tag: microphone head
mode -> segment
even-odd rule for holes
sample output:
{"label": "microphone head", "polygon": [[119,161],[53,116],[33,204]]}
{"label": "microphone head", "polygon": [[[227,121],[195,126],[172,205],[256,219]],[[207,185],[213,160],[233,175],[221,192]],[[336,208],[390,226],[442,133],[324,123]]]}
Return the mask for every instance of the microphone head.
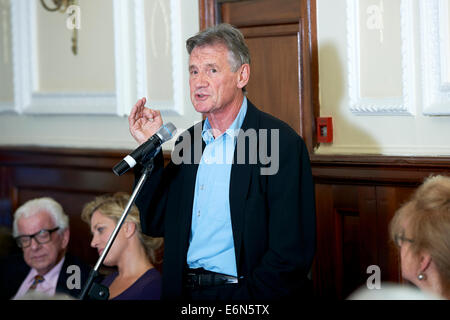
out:
{"label": "microphone head", "polygon": [[176,128],[171,122],[164,124],[158,131],[157,133],[160,138],[162,142],[160,143],[163,143],[171,139],[175,134],[177,129]]}
{"label": "microphone head", "polygon": [[130,169],[133,168],[124,160],[122,160],[122,161],[115,165],[113,169],[113,172],[118,176],[120,176],[126,172]]}

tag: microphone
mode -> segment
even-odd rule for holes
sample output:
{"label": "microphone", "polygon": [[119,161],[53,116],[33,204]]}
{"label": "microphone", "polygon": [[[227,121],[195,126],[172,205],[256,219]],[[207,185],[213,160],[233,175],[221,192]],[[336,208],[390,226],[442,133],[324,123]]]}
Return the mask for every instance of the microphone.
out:
{"label": "microphone", "polygon": [[113,171],[117,176],[120,176],[132,168],[139,162],[143,159],[149,156],[153,157],[160,146],[165,142],[171,139],[174,135],[176,131],[176,127],[170,122],[159,128],[157,132],[150,138],[122,160],[114,166]]}

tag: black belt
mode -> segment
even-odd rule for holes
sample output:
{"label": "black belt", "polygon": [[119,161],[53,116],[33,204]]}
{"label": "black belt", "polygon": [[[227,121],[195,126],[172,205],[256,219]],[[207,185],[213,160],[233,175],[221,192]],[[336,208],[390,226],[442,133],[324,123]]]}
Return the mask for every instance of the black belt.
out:
{"label": "black belt", "polygon": [[201,269],[187,269],[185,275],[184,287],[189,288],[195,288],[213,286],[227,284],[238,284],[238,278],[233,276],[217,273]]}

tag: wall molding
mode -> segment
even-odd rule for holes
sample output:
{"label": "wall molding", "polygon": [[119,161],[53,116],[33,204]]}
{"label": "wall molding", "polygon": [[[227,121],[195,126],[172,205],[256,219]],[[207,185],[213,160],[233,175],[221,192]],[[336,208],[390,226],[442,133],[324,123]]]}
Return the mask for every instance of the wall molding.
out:
{"label": "wall molding", "polygon": [[45,93],[37,91],[37,79],[38,75],[37,60],[37,52],[36,17],[37,3],[25,0],[17,0],[11,2],[13,45],[13,65],[14,81],[15,111],[19,113],[42,114],[117,114],[116,105],[116,94],[113,92],[75,92]]}
{"label": "wall molding", "polygon": [[22,145],[26,148],[28,146],[34,146],[38,148],[44,140],[48,148],[63,148],[69,145],[75,148],[80,148],[89,149],[96,148],[100,145],[105,149],[116,149],[133,150],[138,146],[136,142],[126,136],[121,139],[110,140],[106,138],[101,138],[97,137],[93,138],[79,137],[63,137],[61,138],[56,135],[46,136],[38,136],[31,138],[27,136],[11,135],[3,135],[0,139],[0,148],[16,147]]}
{"label": "wall molding", "polygon": [[[162,115],[177,116],[184,116],[184,108],[183,104],[184,98],[183,67],[183,61],[184,57],[182,49],[183,42],[181,38],[182,30],[181,2],[177,0],[170,0],[170,11],[169,18],[171,51],[172,87],[173,94],[172,99],[163,101],[152,100],[151,103],[160,110]],[[134,14],[136,35],[135,38],[136,53],[135,57],[136,67],[136,88],[138,97],[149,97],[147,89],[148,88],[147,69],[148,71],[147,51],[145,43],[146,40],[151,41],[147,33],[149,28],[144,17],[144,0],[133,0],[134,10]],[[156,0],[158,5],[163,8],[162,0]]]}
{"label": "wall molding", "polygon": [[[2,52],[0,52],[0,57],[2,57],[0,64],[7,65],[11,62],[11,41],[12,43],[11,37],[10,16],[11,8],[9,0],[0,0],[0,29],[2,44],[1,42]],[[14,111],[14,105],[13,101],[8,101],[12,99],[6,99],[0,101],[0,112]]]}
{"label": "wall molding", "polygon": [[[0,111],[7,110],[12,110],[20,114],[78,114],[127,115],[138,98],[147,96],[147,67],[145,42],[151,41],[146,33],[149,27],[148,20],[144,15],[144,0],[113,0],[115,81],[116,87],[114,92],[69,92],[47,93],[38,91],[38,76],[36,42],[36,12],[39,4],[28,0],[17,0],[11,2],[12,35],[14,90],[14,106],[0,106]],[[184,62],[185,58],[183,37],[185,36],[182,28],[183,14],[182,5],[179,0],[170,0],[169,7],[170,12],[167,12],[168,27],[171,31],[168,40],[171,45],[171,61],[173,84],[173,96],[167,101],[152,101],[152,105],[161,110],[163,116],[181,117],[185,115],[185,99],[186,86],[184,72]],[[162,6],[166,3],[161,0],[155,0],[157,5]]]}
{"label": "wall molding", "polygon": [[415,73],[414,66],[415,64],[413,34],[413,0],[401,0],[401,18],[402,58],[402,88],[403,94],[401,97],[367,98],[361,97],[360,92],[360,47],[359,0],[347,0],[347,53],[349,93],[350,101],[350,112],[361,115],[415,115]]}
{"label": "wall molding", "polygon": [[340,145],[331,147],[321,146],[320,150],[314,154],[321,155],[335,155],[333,154],[342,155],[378,155],[376,154],[387,156],[446,156],[450,154],[450,146],[436,146],[430,145],[426,146],[408,145],[384,145],[380,146],[374,145],[375,146],[359,145]]}
{"label": "wall molding", "polygon": [[431,175],[441,174],[450,176],[450,157],[413,156],[409,157],[366,155],[311,155],[311,160],[312,172],[316,183],[328,182],[350,184],[363,184],[378,185],[389,184],[417,186],[427,177]]}
{"label": "wall molding", "polygon": [[135,72],[133,61],[134,44],[132,40],[132,21],[130,2],[126,0],[113,0],[114,30],[115,69],[116,87],[116,112],[119,116],[123,116],[129,113],[130,108],[135,102],[135,85],[133,81],[133,75]]}
{"label": "wall molding", "polygon": [[422,70],[423,75],[422,79],[423,101],[423,114],[428,115],[450,115],[450,84],[447,74],[450,63],[444,54],[450,47],[450,42],[448,30],[449,26],[448,15],[448,2],[441,0],[430,0],[426,1],[420,1],[420,10],[421,20],[420,24],[421,36]]}

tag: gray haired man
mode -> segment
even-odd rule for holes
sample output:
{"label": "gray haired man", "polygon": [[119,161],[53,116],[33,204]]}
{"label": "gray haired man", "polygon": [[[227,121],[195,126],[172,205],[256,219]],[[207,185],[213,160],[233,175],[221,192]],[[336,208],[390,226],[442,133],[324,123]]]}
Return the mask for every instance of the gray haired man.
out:
{"label": "gray haired man", "polygon": [[[190,98],[195,110],[207,118],[181,134],[176,144],[183,152],[183,158],[201,158],[176,163],[173,159],[164,169],[161,151],[156,157],[154,171],[145,184],[136,202],[140,210],[142,230],[145,234],[165,237],[163,273],[163,298],[197,300],[249,300],[298,299],[311,296],[311,283],[308,277],[315,251],[315,211],[314,188],[308,153],[303,139],[284,122],[259,110],[246,96],[245,92],[250,76],[250,55],[242,35],[239,30],[227,24],[222,24],[203,31],[187,40],[186,45],[189,55],[189,74]],[[143,98],[137,102],[129,116],[130,132],[138,143],[143,143],[159,129],[163,123],[160,111],[143,107],[147,99]],[[262,174],[268,163],[262,159],[251,161],[256,149],[250,146],[252,140],[257,146],[266,146],[267,154],[279,160],[276,167],[266,175]],[[242,148],[238,148],[248,135],[254,137]],[[251,131],[265,134],[247,135]],[[141,175],[136,168],[136,179]]]}
{"label": "gray haired man", "polygon": [[65,293],[76,297],[80,292],[81,286],[87,277],[89,270],[87,266],[76,258],[66,253],[70,237],[69,220],[61,205],[54,200],[46,197],[30,200],[17,209],[14,215],[13,228],[13,235],[18,246],[22,249],[23,255],[9,257],[2,263],[0,276],[2,280],[0,284],[1,297],[8,299],[19,299],[31,291],[44,293],[52,297],[56,293]]}

